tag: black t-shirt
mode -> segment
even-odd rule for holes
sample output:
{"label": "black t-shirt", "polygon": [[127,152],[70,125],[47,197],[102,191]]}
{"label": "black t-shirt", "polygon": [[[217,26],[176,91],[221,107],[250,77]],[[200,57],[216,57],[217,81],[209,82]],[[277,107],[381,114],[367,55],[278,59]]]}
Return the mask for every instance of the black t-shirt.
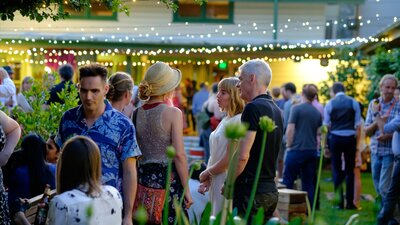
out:
{"label": "black t-shirt", "polygon": [[256,136],[250,152],[250,157],[243,172],[238,176],[235,189],[239,189],[238,184],[240,187],[249,186],[251,190],[251,185],[254,181],[260,155],[261,145],[262,145],[263,131],[260,129],[259,124],[260,117],[267,116],[272,119],[277,127],[273,132],[267,134],[266,148],[265,150],[260,177],[259,184],[257,190],[258,193],[263,193],[272,191],[276,189],[274,181],[275,175],[277,158],[279,153],[283,134],[283,124],[282,113],[278,106],[273,101],[272,97],[266,93],[258,96],[246,105],[242,114],[241,121],[249,125],[248,131],[256,131]]}

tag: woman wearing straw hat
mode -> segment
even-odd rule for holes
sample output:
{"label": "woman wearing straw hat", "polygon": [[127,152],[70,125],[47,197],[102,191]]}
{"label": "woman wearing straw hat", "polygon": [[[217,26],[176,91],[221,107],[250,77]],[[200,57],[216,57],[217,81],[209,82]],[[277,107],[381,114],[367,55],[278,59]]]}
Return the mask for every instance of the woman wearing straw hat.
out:
{"label": "woman wearing straw hat", "polygon": [[143,106],[135,110],[132,118],[136,128],[137,141],[142,152],[142,156],[139,161],[138,172],[139,184],[147,187],[156,188],[165,188],[167,165],[166,147],[172,145],[176,151],[176,155],[173,161],[173,167],[171,176],[172,182],[171,181],[170,196],[165,197],[169,202],[168,223],[173,223],[175,219],[175,210],[173,204],[174,196],[179,198],[183,195],[185,199],[184,206],[189,209],[192,203],[192,198],[188,187],[183,194],[184,187],[188,183],[188,171],[186,155],[183,146],[183,129],[182,112],[177,108],[166,104],[172,98],[174,89],[180,84],[182,75],[179,70],[171,68],[168,64],[161,62],[157,62],[151,66],[146,72],[144,79],[139,85],[139,98],[145,102]]}

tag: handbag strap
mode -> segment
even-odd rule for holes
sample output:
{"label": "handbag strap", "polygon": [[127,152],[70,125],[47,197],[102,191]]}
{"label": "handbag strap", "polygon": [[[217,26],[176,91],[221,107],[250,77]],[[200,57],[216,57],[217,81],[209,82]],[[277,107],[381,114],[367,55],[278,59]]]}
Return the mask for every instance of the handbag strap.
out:
{"label": "handbag strap", "polygon": [[132,115],[132,122],[134,125],[136,129],[136,123],[137,117],[138,109],[139,108],[135,109]]}

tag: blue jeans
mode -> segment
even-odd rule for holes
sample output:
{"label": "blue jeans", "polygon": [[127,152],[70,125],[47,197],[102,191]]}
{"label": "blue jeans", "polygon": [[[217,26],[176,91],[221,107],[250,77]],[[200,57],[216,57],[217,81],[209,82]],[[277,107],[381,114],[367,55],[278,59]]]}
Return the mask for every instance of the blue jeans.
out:
{"label": "blue jeans", "polygon": [[[344,206],[343,191],[342,184],[346,179],[346,201],[348,206],[352,206],[354,197],[354,173],[355,161],[356,145],[356,141],[355,136],[340,136],[333,134],[329,134],[329,148],[331,153],[332,169],[335,193],[339,193],[339,204],[338,206],[343,208]],[[345,166],[344,171],[342,168],[342,153],[344,156]]]}
{"label": "blue jeans", "polygon": [[371,156],[371,162],[372,176],[374,184],[375,189],[378,194],[381,195],[383,202],[388,192],[391,180],[393,169],[394,155],[379,156],[376,154],[372,153]]}
{"label": "blue jeans", "polygon": [[316,170],[317,154],[317,150],[287,150],[285,157],[285,165],[283,175],[283,183],[290,189],[294,188],[293,187],[294,182],[297,178],[299,174],[301,179],[302,185],[302,190],[308,192],[308,198],[311,204],[313,203],[315,191],[316,179]]}
{"label": "blue jeans", "polygon": [[386,195],[383,202],[383,207],[378,216],[377,221],[378,225],[383,225],[388,224],[391,219],[392,219],[396,204],[399,204],[400,196],[400,156],[396,156],[394,164],[393,173],[391,177],[391,181],[390,186]]}
{"label": "blue jeans", "polygon": [[204,160],[206,164],[207,164],[210,157],[210,150],[209,139],[211,132],[212,134],[211,127],[201,131],[200,137],[200,141],[199,146],[204,147]]}

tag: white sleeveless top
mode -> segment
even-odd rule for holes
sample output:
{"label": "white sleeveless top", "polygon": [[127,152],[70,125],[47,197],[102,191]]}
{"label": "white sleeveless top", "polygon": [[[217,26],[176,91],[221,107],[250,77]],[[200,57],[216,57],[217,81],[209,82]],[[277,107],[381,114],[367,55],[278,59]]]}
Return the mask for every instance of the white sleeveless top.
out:
{"label": "white sleeveless top", "polygon": [[[228,139],[225,137],[225,133],[226,125],[230,123],[239,123],[241,120],[241,114],[238,114],[232,117],[225,117],[220,123],[215,130],[211,133],[209,142],[210,146],[210,156],[207,167],[210,167],[218,162],[224,155],[227,150],[228,143]],[[221,194],[221,189],[226,177],[226,172],[217,174],[211,178],[211,184],[209,190],[209,201],[213,204],[213,208],[212,215],[215,216],[222,210],[224,198]]]}

